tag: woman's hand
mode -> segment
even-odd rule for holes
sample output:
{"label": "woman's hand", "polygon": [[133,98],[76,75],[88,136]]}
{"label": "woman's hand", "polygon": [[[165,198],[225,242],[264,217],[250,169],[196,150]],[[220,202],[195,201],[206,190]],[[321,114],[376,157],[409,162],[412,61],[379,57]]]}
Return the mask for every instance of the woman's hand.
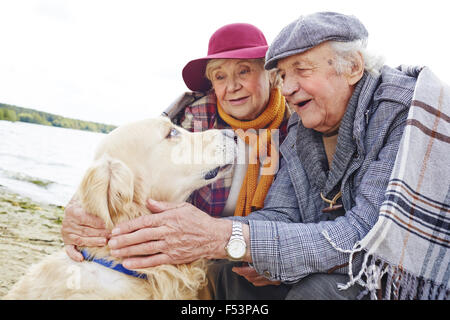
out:
{"label": "woman's hand", "polygon": [[279,285],[282,283],[279,281],[272,281],[257,273],[255,269],[254,268],[247,265],[244,266],[238,267],[234,267],[233,266],[232,271],[243,277],[250,282],[255,286],[258,287],[270,285]]}
{"label": "woman's hand", "polygon": [[225,258],[224,248],[230,236],[232,221],[213,218],[189,203],[175,204],[149,200],[147,204],[148,209],[154,214],[142,216],[138,218],[121,224],[112,230],[112,237],[108,243],[112,256],[125,258],[123,265],[130,269],[139,269],[164,264],[177,264],[188,263],[201,258]]}
{"label": "woman's hand", "polygon": [[109,235],[109,231],[105,229],[105,226],[103,220],[96,216],[89,214],[83,209],[78,201],[72,199],[65,208],[61,231],[62,237],[65,244],[65,250],[69,257],[74,260],[80,262],[84,260],[83,256],[76,248],[76,246],[101,247],[106,245]]}

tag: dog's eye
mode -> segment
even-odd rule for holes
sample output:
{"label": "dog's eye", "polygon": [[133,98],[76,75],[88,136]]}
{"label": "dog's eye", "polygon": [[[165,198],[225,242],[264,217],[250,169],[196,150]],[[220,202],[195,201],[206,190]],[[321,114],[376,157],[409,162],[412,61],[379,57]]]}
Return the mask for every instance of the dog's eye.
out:
{"label": "dog's eye", "polygon": [[168,134],[166,138],[171,138],[179,135],[181,133],[175,128],[171,128],[171,129]]}

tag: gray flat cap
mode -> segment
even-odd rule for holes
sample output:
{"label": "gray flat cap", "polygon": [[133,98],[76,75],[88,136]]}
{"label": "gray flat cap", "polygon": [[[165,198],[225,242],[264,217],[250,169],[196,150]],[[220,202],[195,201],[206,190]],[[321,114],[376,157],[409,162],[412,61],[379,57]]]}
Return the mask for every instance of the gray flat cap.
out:
{"label": "gray flat cap", "polygon": [[333,12],[320,12],[304,16],[302,16],[284,28],[273,41],[266,54],[266,58],[265,69],[269,70],[277,66],[277,60],[306,51],[326,41],[332,40],[346,42],[368,38],[368,33],[365,27],[356,17]]}

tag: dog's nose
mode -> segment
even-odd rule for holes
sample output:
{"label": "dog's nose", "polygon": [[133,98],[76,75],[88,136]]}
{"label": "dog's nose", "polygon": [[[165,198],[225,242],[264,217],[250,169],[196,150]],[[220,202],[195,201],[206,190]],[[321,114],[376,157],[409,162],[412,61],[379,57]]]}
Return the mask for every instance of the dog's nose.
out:
{"label": "dog's nose", "polygon": [[230,129],[221,129],[221,133],[226,137],[233,139],[234,139],[235,143],[237,140],[237,134],[236,136],[234,130]]}

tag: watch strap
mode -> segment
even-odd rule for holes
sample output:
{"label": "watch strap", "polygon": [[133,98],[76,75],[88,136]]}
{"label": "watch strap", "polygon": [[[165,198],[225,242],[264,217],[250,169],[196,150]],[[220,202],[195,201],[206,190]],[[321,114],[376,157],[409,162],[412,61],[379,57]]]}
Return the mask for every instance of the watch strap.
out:
{"label": "watch strap", "polygon": [[233,221],[232,226],[232,233],[226,247],[225,246],[225,250],[229,259],[233,261],[239,261],[241,257],[234,257],[230,254],[229,250],[229,246],[231,242],[233,242],[237,240],[243,244],[245,252],[247,247],[243,233],[243,228],[242,223],[237,221]]}
{"label": "watch strap", "polygon": [[243,241],[244,237],[243,236],[242,223],[241,223],[237,221],[233,221],[232,228],[232,233],[230,239],[230,240],[235,238],[242,239]]}

